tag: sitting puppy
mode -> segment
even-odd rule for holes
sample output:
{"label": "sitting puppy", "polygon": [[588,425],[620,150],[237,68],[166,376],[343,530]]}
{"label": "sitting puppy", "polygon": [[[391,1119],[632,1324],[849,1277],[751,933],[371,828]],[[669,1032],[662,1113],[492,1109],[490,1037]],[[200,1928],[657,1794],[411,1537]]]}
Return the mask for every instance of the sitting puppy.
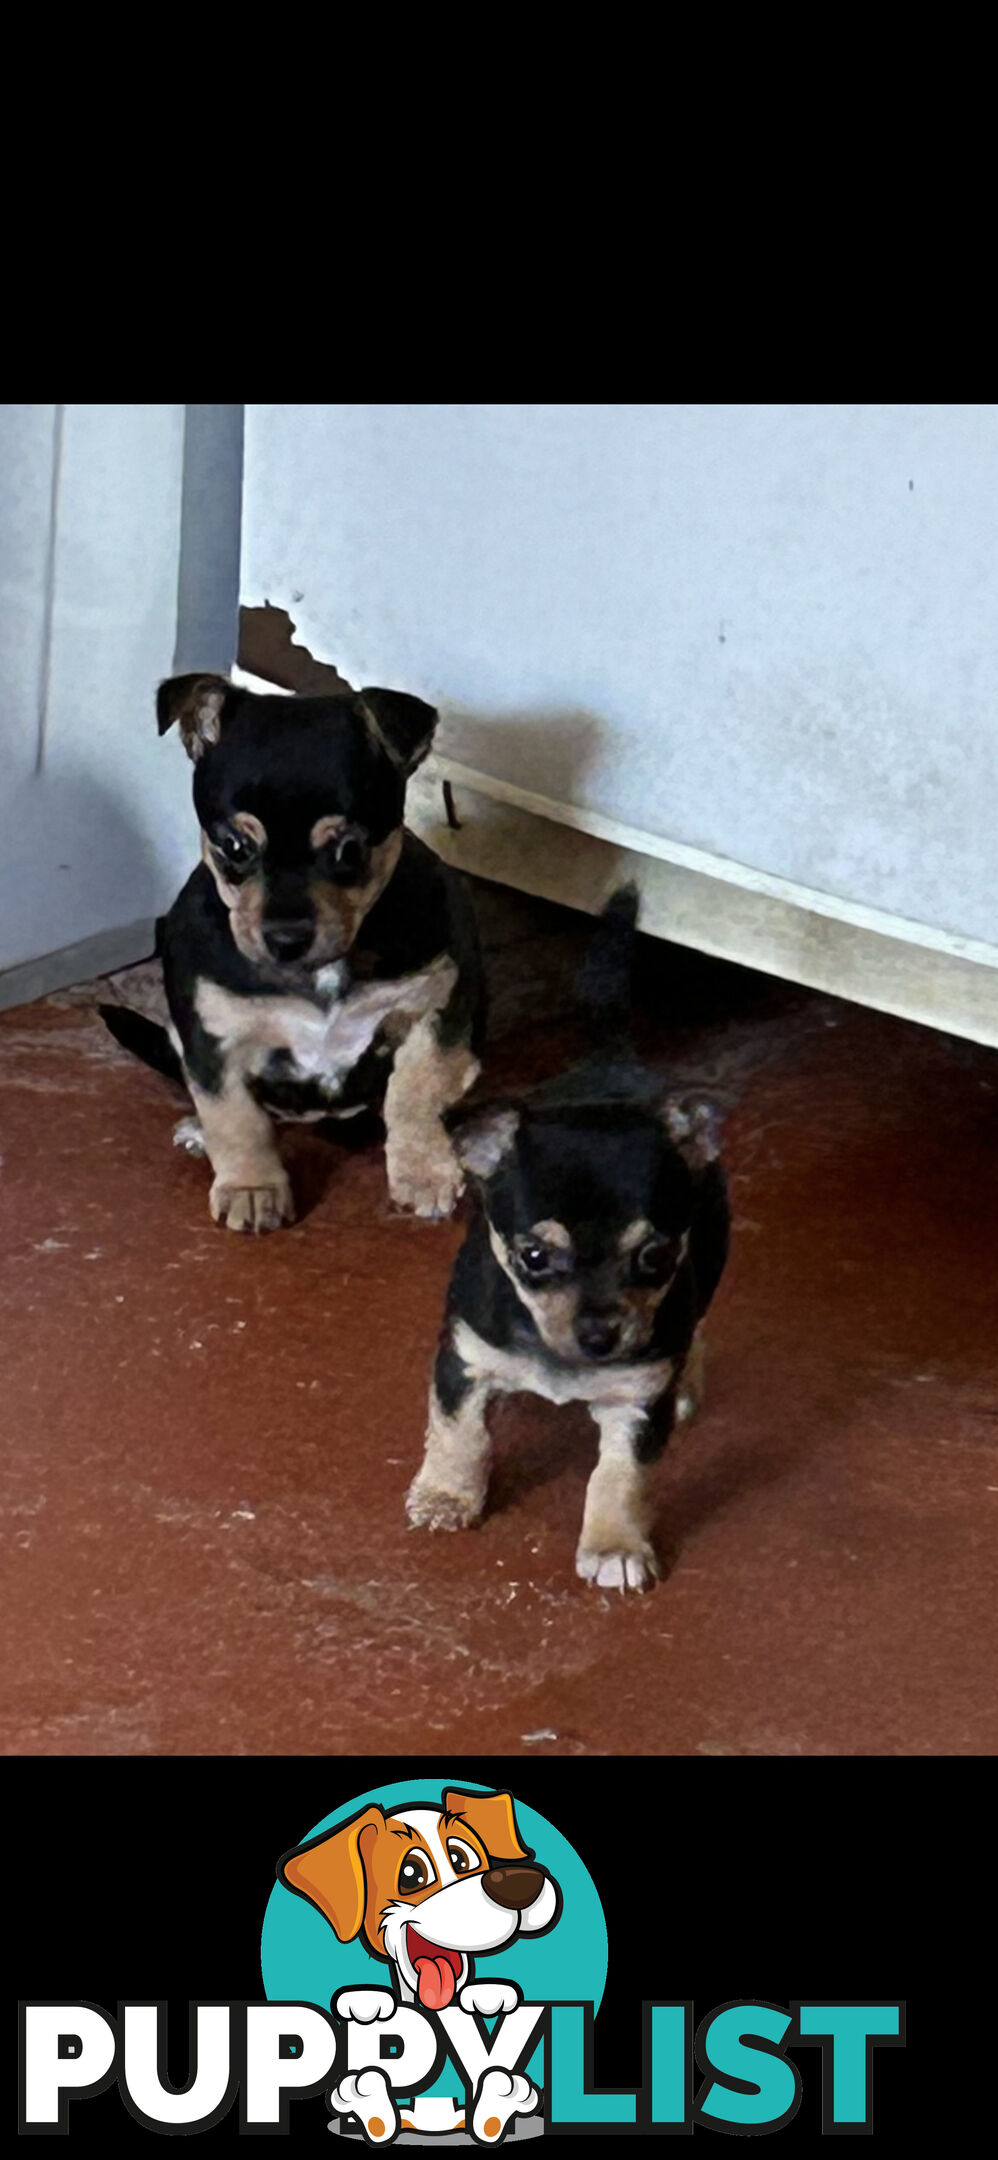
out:
{"label": "sitting puppy", "polygon": [[233,1230],[269,1231],[293,1219],[291,1186],[278,1154],[273,1119],[347,1117],[383,1103],[389,1190],[394,1202],[429,1217],[449,1214],[462,1187],[462,1172],[440,1117],[476,1078],[482,988],[474,923],[458,878],[402,825],[406,779],[429,751],[437,714],[419,698],[390,690],[301,697],[256,694],[213,675],[185,675],[163,683],[156,704],[161,735],[176,722],[194,767],[193,798],[202,830],[202,859],[162,925],[160,941],[173,1056],[161,1029],[122,1008],[101,1008],[118,1040],[187,1083],[212,1169],[211,1214]]}
{"label": "sitting puppy", "polygon": [[[453,1272],[431,1390],[425,1457],[406,1498],[410,1525],[438,1529],[462,1528],[479,1518],[486,1498],[490,1451],[485,1412],[493,1393],[531,1391],[557,1403],[584,1401],[599,1430],[599,1458],[588,1485],[576,1566],[580,1577],[604,1587],[643,1589],[658,1571],[649,1534],[648,1467],[663,1450],[677,1416],[687,1415],[695,1398],[699,1324],[712,1299],[728,1256],[729,1208],[711,1108],[667,1094],[658,1076],[629,1059],[600,1055],[536,1090],[521,1106],[501,1106],[471,1118],[456,1135],[457,1149],[479,1203]],[[606,957],[636,925],[636,897],[629,888],[611,901],[593,951],[590,977],[612,1005]]]}

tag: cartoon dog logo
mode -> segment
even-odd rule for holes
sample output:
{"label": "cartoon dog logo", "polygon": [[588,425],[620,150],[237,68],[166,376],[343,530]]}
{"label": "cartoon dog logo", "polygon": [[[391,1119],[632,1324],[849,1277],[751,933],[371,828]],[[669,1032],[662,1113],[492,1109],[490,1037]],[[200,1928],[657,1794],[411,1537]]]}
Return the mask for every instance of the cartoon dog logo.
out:
{"label": "cartoon dog logo", "polygon": [[[474,1960],[507,1947],[519,1935],[545,1934],[557,1923],[562,1903],[559,1886],[521,1840],[509,1792],[474,1794],[445,1789],[441,1804],[407,1802],[396,1812],[373,1803],[351,1819],[287,1852],[278,1863],[278,1879],[321,1912],[343,1944],[360,1938],[371,1955],[386,1962],[393,1988],[349,1988],[334,1999],[337,2014],[366,2021],[391,2017],[401,2003],[435,2014],[453,2006],[486,2016],[512,2011],[521,1998],[506,1982],[474,1982]],[[401,2130],[443,2133],[465,2129],[465,2102],[423,2099],[397,2114],[384,2074],[372,2069],[342,2080],[330,2096],[337,2113],[357,2115],[369,2142],[387,2142]],[[492,2069],[481,2079],[470,2126],[475,2138],[497,2143],[512,2117],[536,2110],[540,2096],[527,2077]]]}

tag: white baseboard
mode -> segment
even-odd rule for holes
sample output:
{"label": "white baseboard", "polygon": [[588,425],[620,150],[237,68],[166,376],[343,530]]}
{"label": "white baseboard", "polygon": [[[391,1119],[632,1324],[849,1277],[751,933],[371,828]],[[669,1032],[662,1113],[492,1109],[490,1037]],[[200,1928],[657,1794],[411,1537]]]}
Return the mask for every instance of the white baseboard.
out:
{"label": "white baseboard", "polygon": [[[533,796],[441,757],[433,757],[408,784],[407,823],[442,856],[460,870],[594,914],[617,884],[634,877],[642,891],[642,927],[656,936],[998,1048],[998,948],[844,902],[739,865],[617,825],[613,821]],[[154,924],[146,919],[0,973],[0,1009],[15,1006],[149,958],[154,946]],[[449,780],[460,829],[449,826],[441,784]]]}
{"label": "white baseboard", "polygon": [[[435,755],[409,783],[407,821],[442,857],[464,871],[593,913],[618,883],[633,877],[642,890],[642,928],[663,938],[998,1048],[998,947],[892,916],[621,825],[596,813],[557,804]],[[450,829],[443,796],[443,781],[449,782],[460,829]]]}
{"label": "white baseboard", "polygon": [[99,933],[75,945],[0,972],[0,1010],[20,1005],[129,966],[152,956],[155,939],[155,924],[151,918],[124,927]]}

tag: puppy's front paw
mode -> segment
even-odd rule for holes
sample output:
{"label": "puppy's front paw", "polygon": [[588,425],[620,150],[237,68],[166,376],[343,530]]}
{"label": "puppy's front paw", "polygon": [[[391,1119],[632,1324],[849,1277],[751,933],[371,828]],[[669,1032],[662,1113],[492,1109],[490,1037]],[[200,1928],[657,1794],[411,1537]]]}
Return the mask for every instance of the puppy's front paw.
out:
{"label": "puppy's front paw", "polygon": [[233,1231],[259,1233],[275,1230],[294,1220],[294,1208],[290,1182],[284,1172],[276,1173],[269,1183],[252,1186],[237,1186],[216,1177],[212,1185],[209,1204],[213,1219]]}
{"label": "puppy's front paw", "polygon": [[465,1984],[458,1997],[459,2007],[469,2013],[490,2017],[509,2014],[523,2001],[521,1990],[513,1984],[500,1981],[474,1981]]}
{"label": "puppy's front paw", "polygon": [[595,1587],[641,1591],[651,1587],[659,1572],[654,1550],[648,1540],[636,1540],[617,1549],[597,1549],[584,1545],[579,1546],[576,1556],[576,1570],[579,1576]]}
{"label": "puppy's front paw", "polygon": [[450,1491],[439,1488],[417,1476],[408,1492],[405,1505],[410,1527],[421,1527],[433,1530],[454,1531],[468,1527],[479,1518],[485,1497],[479,1490]]}
{"label": "puppy's front paw", "polygon": [[348,2021],[368,2024],[389,2019],[393,2016],[398,2006],[395,1998],[391,1991],[373,1986],[361,1986],[340,1991],[332,2001],[336,2015]]}
{"label": "puppy's front paw", "polygon": [[482,2143],[491,2144],[499,2142],[511,2118],[528,2115],[537,2109],[540,2094],[528,2078],[520,2074],[497,2068],[485,2070],[479,2085],[472,2120],[473,2135]]}
{"label": "puppy's front paw", "polygon": [[200,1121],[195,1117],[185,1117],[176,1123],[173,1130],[173,1145],[182,1148],[191,1155],[202,1158],[206,1156],[207,1149]]}
{"label": "puppy's front paw", "polygon": [[424,1218],[441,1219],[451,1215],[463,1188],[463,1174],[454,1154],[445,1143],[415,1154],[395,1155],[389,1145],[387,1152],[387,1172],[390,1197],[394,1205]]}
{"label": "puppy's front paw", "polygon": [[329,2092],[329,2105],[339,2115],[355,2115],[359,2120],[364,2137],[370,2146],[393,2142],[399,2128],[399,2116],[385,2076],[379,2069],[373,2067],[343,2077]]}

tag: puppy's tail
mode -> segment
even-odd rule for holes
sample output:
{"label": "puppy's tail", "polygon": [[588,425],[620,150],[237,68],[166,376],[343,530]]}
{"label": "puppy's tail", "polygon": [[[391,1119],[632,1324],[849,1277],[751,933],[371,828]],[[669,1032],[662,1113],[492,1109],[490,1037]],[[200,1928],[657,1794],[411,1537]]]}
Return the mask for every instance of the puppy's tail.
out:
{"label": "puppy's tail", "polygon": [[636,884],[628,883],[620,887],[604,905],[576,980],[576,996],[595,1049],[620,1051],[631,1047],[634,967],[640,895]]}
{"label": "puppy's tail", "polygon": [[170,1042],[166,1029],[135,1010],[126,1006],[101,1004],[97,1009],[108,1030],[119,1044],[153,1069],[180,1086],[184,1085],[181,1063]]}

